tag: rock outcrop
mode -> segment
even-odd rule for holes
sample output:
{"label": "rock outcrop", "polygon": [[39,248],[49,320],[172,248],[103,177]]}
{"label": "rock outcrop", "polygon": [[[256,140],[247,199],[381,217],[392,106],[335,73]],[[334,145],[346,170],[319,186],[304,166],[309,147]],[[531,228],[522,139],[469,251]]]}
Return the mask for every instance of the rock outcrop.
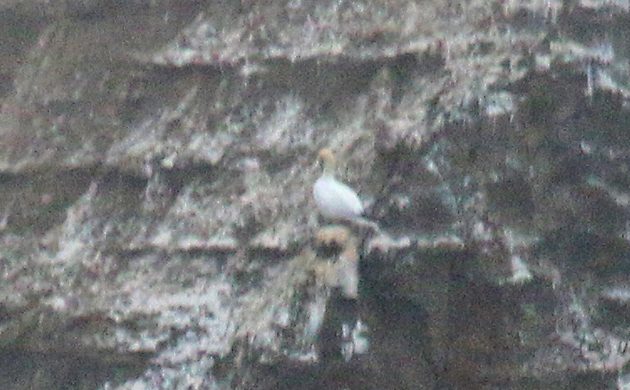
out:
{"label": "rock outcrop", "polygon": [[[630,208],[629,6],[627,1],[271,1],[179,1],[25,0],[0,4],[0,347],[0,389],[235,389],[604,388],[630,386],[623,369],[629,360],[630,246],[628,216]],[[318,149],[328,146],[338,151],[344,180],[356,188],[382,233],[351,231],[352,247],[322,247],[316,237],[319,225],[310,190],[319,173],[313,161]],[[338,278],[358,266],[358,288]]]}

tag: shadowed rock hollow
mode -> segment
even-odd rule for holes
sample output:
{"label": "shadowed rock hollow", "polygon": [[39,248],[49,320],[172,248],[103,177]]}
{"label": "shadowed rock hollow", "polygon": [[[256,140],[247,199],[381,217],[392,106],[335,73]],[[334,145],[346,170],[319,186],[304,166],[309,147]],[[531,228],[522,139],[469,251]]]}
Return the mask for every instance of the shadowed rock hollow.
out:
{"label": "shadowed rock hollow", "polygon": [[[629,386],[626,367],[630,356],[630,245],[628,215],[630,210],[629,7],[627,1],[379,1],[62,1],[31,1],[5,1],[0,7],[0,337],[0,388],[25,389],[541,389],[591,389]],[[337,154],[342,179],[357,189],[380,234],[355,229],[322,244],[310,186],[320,174],[314,158],[321,147],[331,147]],[[338,289],[344,256],[358,260],[358,297],[354,299]],[[334,244],[345,234],[353,247]]]}

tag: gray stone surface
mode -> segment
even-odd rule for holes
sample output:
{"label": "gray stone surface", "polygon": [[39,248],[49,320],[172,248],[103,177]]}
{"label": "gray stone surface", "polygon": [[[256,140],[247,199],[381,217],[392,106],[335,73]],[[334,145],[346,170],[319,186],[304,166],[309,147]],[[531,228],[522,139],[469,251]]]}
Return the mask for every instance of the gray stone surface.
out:
{"label": "gray stone surface", "polygon": [[[628,1],[249,1],[31,1],[0,3],[0,257],[0,389],[298,389],[607,388],[629,386],[625,367],[630,358],[629,273],[630,146]],[[314,159],[321,146],[336,150],[342,178],[358,190],[380,234],[354,228],[347,243],[323,245],[317,234],[321,225],[309,192],[319,172]],[[335,263],[344,253],[359,257],[358,299],[347,299],[335,287],[348,269]]]}

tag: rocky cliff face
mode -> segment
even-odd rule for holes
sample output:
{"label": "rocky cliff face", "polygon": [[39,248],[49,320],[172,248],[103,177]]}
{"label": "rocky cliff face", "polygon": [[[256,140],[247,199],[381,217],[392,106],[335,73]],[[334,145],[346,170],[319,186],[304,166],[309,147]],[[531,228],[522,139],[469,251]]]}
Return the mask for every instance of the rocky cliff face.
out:
{"label": "rocky cliff face", "polygon": [[[628,1],[364,1],[125,1],[73,0],[59,1],[4,1],[0,13],[0,389],[300,389],[607,388],[628,386],[624,368],[630,357],[630,244],[628,218],[630,208],[629,9]],[[310,192],[319,172],[313,160],[321,146],[336,150],[344,179],[358,190],[380,232],[344,227],[324,239]],[[350,277],[355,264],[358,268],[358,298],[335,288]]]}

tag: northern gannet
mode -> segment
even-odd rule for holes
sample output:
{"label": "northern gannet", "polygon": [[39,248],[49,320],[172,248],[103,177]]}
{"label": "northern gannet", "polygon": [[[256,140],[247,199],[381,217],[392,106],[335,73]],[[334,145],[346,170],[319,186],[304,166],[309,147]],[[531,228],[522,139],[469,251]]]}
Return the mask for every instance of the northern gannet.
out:
{"label": "northern gannet", "polygon": [[323,217],[335,221],[348,221],[360,226],[366,226],[377,232],[380,230],[377,224],[363,217],[363,205],[356,192],[345,184],[335,178],[335,157],[332,151],[328,147],[319,151],[319,159],[324,163],[324,171],[313,187],[313,197],[318,208]]}
{"label": "northern gannet", "polygon": [[362,204],[356,192],[347,185],[339,181],[335,177],[335,167],[336,167],[334,155],[330,149],[325,148],[320,150],[318,157],[323,163],[323,173],[314,184],[313,191],[313,195],[316,204],[322,216],[332,220],[361,221],[363,220],[362,216],[364,209]]}

